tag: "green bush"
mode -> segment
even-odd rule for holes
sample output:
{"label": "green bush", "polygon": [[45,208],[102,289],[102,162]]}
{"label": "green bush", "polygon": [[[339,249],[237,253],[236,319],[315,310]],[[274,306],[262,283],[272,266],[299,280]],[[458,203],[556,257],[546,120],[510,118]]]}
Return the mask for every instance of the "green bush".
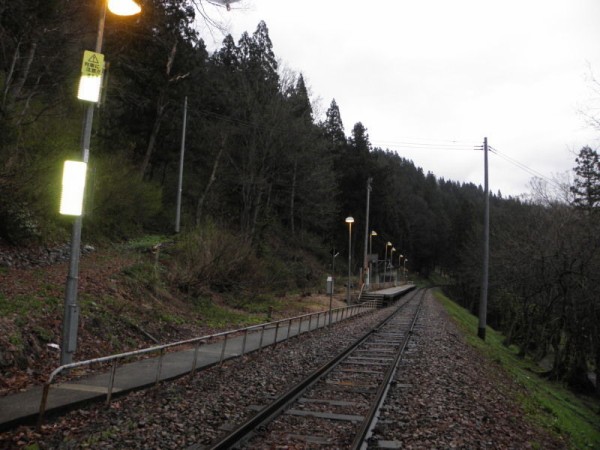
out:
{"label": "green bush", "polygon": [[87,185],[85,227],[93,236],[123,239],[137,235],[143,230],[145,225],[151,222],[161,209],[161,190],[158,186],[142,180],[138,172],[123,157],[112,155],[95,157],[90,163],[89,179]]}
{"label": "green bush", "polygon": [[190,293],[202,292],[203,287],[209,287],[218,291],[237,290],[249,285],[256,285],[261,275],[261,267],[255,256],[249,241],[242,235],[235,234],[223,228],[211,223],[206,223],[200,227],[180,235],[172,252],[173,265],[169,273],[169,281],[175,284],[181,289]]}
{"label": "green bush", "polygon": [[59,155],[34,153],[33,155],[13,160],[11,165],[0,170],[0,236],[14,244],[27,244],[44,240],[52,240],[66,235],[60,231],[60,224],[57,220],[59,207],[62,159]]}

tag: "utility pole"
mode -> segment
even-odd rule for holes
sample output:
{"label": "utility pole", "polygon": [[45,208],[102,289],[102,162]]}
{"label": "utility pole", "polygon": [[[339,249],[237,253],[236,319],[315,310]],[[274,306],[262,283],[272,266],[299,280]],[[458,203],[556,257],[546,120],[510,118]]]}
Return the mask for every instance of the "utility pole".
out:
{"label": "utility pole", "polygon": [[183,170],[184,166],[185,141],[186,137],[187,113],[187,96],[185,96],[184,103],[183,123],[182,130],[181,146],[180,151],[179,172],[178,183],[177,198],[176,215],[175,232],[178,233],[180,232],[180,217],[181,213],[182,191]]}
{"label": "utility pole", "polygon": [[485,197],[484,216],[484,228],[483,251],[483,267],[481,293],[479,308],[479,316],[478,337],[485,341],[486,331],[487,306],[488,288],[489,256],[489,193],[488,170],[488,146],[487,137],[485,137],[483,149],[484,151],[484,193]]}
{"label": "utility pole", "polygon": [[369,266],[368,261],[368,253],[369,231],[369,225],[370,203],[370,194],[372,189],[371,185],[372,177],[369,177],[367,181],[367,190],[366,213],[365,229],[364,248],[364,254],[362,276],[361,284],[364,284],[367,279],[370,286],[371,275],[368,270]]}

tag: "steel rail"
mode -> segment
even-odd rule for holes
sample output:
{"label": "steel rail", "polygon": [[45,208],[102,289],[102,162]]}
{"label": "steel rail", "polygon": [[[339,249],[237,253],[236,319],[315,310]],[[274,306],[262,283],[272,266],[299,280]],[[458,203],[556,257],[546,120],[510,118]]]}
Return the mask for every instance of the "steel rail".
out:
{"label": "steel rail", "polygon": [[[301,396],[306,391],[330,372],[350,354],[370,337],[391,320],[403,308],[415,298],[417,291],[415,291],[413,295],[397,307],[392,313],[373,328],[351,344],[335,357],[314,371],[310,375],[287,391],[227,435],[208,447],[212,450],[236,448],[237,445],[249,439],[252,435],[253,431],[265,425],[277,417]],[[199,450],[207,447],[197,444],[188,447],[188,450]]]}
{"label": "steel rail", "polygon": [[371,434],[376,424],[376,419],[386,397],[391,383],[392,382],[407,345],[411,337],[420,313],[425,295],[427,291],[423,290],[417,309],[412,319],[410,327],[404,339],[400,350],[398,351],[392,364],[386,372],[382,383],[377,390],[376,397],[361,426],[350,448],[354,450],[367,448],[367,441]]}

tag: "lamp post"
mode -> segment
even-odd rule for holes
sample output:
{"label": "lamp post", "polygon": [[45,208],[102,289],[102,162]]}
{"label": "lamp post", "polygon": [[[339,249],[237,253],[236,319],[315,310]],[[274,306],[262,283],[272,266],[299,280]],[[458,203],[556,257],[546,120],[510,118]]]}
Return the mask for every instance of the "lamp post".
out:
{"label": "lamp post", "polygon": [[407,281],[406,264],[408,260],[408,259],[405,258],[404,260],[404,264],[403,266],[405,282]]}
{"label": "lamp post", "polygon": [[[393,253],[397,250],[393,246],[390,252],[390,269],[393,269]],[[390,272],[391,277],[393,273],[392,271],[391,271]],[[393,284],[396,285],[396,283]]]}
{"label": "lamp post", "polygon": [[[80,250],[81,240],[82,216],[78,215],[75,219],[73,224],[70,251],[70,260],[65,292],[65,297],[62,340],[61,345],[61,356],[60,365],[71,364],[76,348],[79,311],[77,303],[77,294]],[[99,22],[95,48],[95,53],[100,54],[102,49],[104,28],[107,8],[114,14],[124,16],[138,14],[142,8],[133,0],[104,0]],[[89,152],[95,104],[97,100],[92,100],[87,102],[85,113],[82,140],[82,162],[87,163],[89,159]],[[101,71],[99,77],[101,80]]]}
{"label": "lamp post", "polygon": [[373,236],[377,236],[378,235],[376,231],[372,230],[369,235],[369,281],[373,280],[372,265],[371,257],[372,253],[372,240]]}
{"label": "lamp post", "polygon": [[404,256],[401,254],[399,254],[398,265],[397,277],[399,280],[400,276],[400,273],[402,265],[401,261]]}
{"label": "lamp post", "polygon": [[367,181],[367,191],[365,223],[364,245],[363,249],[364,249],[363,263],[361,273],[361,289],[366,284],[369,288],[371,274],[370,274],[368,261],[367,246],[369,235],[369,221],[370,201],[371,185],[372,179],[370,176]]}
{"label": "lamp post", "polygon": [[384,280],[383,278],[384,285],[385,285],[387,274],[387,249],[393,245],[392,243],[388,241],[386,244],[385,248],[384,267]]}
{"label": "lamp post", "polygon": [[347,304],[351,303],[350,302],[350,289],[351,267],[351,237],[352,223],[354,223],[354,220],[352,216],[348,216],[345,220],[349,227],[348,242],[348,272],[347,295]]}

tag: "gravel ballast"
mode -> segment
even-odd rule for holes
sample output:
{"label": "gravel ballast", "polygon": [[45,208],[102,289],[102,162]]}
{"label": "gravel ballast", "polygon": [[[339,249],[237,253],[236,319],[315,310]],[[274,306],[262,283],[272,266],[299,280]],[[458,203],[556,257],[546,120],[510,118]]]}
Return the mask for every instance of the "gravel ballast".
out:
{"label": "gravel ballast", "polygon": [[[39,434],[30,427],[22,427],[0,435],[0,448],[22,448],[37,442],[40,448],[83,448],[124,449],[145,448],[178,449],[197,444],[206,445],[249,417],[255,410],[296,383],[383,318],[387,311],[383,310],[357,317],[265,350],[163,385],[159,388],[136,392],[114,400],[108,409],[99,404],[76,410],[44,426]],[[397,374],[396,382],[384,407],[373,441],[409,448],[528,448],[536,442],[540,448],[566,448],[565,444],[526,423],[522,412],[510,395],[519,389],[499,369],[468,346],[441,306],[428,293],[407,362],[402,365]]]}
{"label": "gravel ballast", "polygon": [[515,398],[519,393],[523,394],[522,388],[512,381],[501,367],[487,359],[466,343],[461,333],[449,317],[442,305],[433,298],[433,293],[429,291],[405,361],[400,366],[381,412],[380,419],[371,439],[373,448],[445,448],[478,449],[482,448],[507,449],[539,448],[546,449],[568,448],[567,444],[528,423],[525,419],[523,410],[517,405]]}

